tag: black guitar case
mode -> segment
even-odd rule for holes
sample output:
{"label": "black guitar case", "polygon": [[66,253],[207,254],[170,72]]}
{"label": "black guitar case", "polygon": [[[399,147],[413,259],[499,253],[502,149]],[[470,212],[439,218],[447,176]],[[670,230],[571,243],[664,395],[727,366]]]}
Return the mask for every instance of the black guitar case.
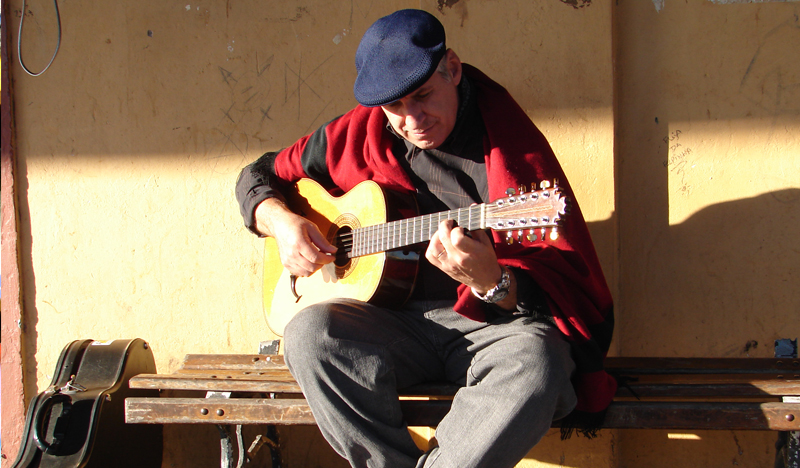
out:
{"label": "black guitar case", "polygon": [[128,389],[128,380],[136,374],[156,372],[154,357],[147,343],[140,339],[104,341],[75,340],[66,346],[60,355],[51,385],[30,402],[23,438],[14,468],[160,468],[162,455],[162,425],[126,424],[124,420],[124,402],[128,396],[157,396],[157,390]]}

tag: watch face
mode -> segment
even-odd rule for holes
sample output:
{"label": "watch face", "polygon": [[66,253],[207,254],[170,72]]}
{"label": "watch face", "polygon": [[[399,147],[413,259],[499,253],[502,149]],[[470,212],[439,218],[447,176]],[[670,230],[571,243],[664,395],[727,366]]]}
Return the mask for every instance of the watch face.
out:
{"label": "watch face", "polygon": [[507,289],[503,289],[498,291],[489,298],[487,298],[487,302],[491,303],[495,303],[500,301],[506,298],[508,294],[508,290]]}

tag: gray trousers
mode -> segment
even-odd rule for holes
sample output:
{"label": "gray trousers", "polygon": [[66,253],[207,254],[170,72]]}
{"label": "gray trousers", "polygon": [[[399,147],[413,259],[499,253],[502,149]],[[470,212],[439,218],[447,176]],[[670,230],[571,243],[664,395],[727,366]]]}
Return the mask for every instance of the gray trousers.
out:
{"label": "gray trousers", "polygon": [[[570,379],[574,367],[568,343],[552,324],[527,317],[500,318],[487,324],[470,320],[453,311],[452,302],[412,303],[398,311],[380,308],[357,301],[338,300],[315,305],[298,313],[287,326],[284,336],[286,363],[304,392],[321,432],[337,453],[346,458],[354,468],[464,468],[479,467],[494,468],[513,467],[545,435],[553,420],[566,416],[575,406],[576,398]],[[436,429],[437,447],[423,454],[414,443],[405,425],[398,401],[398,389],[429,381],[450,382],[465,386],[455,396],[451,410]]]}

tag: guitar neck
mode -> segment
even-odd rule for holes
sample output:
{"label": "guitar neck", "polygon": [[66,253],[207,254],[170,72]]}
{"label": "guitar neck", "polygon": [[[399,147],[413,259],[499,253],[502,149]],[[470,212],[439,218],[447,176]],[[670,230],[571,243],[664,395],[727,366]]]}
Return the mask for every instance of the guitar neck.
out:
{"label": "guitar neck", "polygon": [[439,222],[453,218],[461,226],[468,230],[485,229],[485,212],[486,204],[480,204],[454,210],[446,211],[370,226],[353,229],[352,234],[352,245],[347,257],[358,257],[400,248],[430,240],[438,228]]}

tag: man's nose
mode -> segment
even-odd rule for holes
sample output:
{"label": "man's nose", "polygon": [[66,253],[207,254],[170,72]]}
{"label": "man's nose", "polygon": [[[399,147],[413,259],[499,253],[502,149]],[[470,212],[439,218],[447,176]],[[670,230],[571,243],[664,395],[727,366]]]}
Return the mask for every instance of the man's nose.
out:
{"label": "man's nose", "polygon": [[421,123],[424,119],[424,113],[422,108],[419,104],[411,102],[407,105],[406,110],[406,117],[405,117],[407,126],[414,128],[418,128],[417,125]]}

